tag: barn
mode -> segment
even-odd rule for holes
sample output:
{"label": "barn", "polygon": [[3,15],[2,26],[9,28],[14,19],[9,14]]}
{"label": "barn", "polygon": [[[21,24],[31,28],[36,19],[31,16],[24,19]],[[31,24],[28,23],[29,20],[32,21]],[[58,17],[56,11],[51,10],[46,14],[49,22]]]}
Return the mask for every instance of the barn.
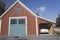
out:
{"label": "barn", "polygon": [[30,35],[34,35],[47,34],[54,34],[54,23],[56,23],[52,21],[42,17],[38,16],[25,5],[20,1],[19,0],[15,0],[17,1],[13,3],[0,17],[1,21],[1,35],[15,36],[21,35],[19,36],[23,35],[27,36]]}

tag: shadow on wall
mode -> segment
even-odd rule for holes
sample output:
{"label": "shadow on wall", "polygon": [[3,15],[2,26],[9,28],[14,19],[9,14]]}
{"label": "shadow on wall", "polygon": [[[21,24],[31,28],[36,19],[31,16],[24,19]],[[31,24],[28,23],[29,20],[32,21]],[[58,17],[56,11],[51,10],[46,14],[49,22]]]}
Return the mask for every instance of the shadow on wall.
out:
{"label": "shadow on wall", "polygon": [[0,35],[1,33],[1,19],[0,21]]}

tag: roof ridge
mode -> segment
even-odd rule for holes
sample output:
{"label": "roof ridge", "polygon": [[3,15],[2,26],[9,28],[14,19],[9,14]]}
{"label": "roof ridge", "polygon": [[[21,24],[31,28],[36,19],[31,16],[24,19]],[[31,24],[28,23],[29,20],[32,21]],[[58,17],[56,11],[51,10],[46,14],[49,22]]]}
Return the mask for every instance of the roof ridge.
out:
{"label": "roof ridge", "polygon": [[21,1],[17,0],[6,10],[0,17],[1,18],[13,7],[18,1],[19,3],[20,4],[32,14],[35,16],[38,16],[33,12],[25,5],[21,2]]}
{"label": "roof ridge", "polygon": [[49,20],[45,18],[37,16],[34,12],[30,10],[27,6],[23,4],[20,0],[17,0],[6,10],[0,17],[1,18],[13,7],[18,1],[20,5],[21,4],[25,9],[26,7],[26,11],[27,10],[36,17],[41,18],[48,21],[55,23],[55,22]]}

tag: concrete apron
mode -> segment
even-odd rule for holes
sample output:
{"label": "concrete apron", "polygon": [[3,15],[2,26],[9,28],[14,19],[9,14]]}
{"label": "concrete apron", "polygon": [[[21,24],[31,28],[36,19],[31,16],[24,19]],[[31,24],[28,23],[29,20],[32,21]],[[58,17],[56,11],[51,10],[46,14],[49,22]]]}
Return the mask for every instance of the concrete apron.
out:
{"label": "concrete apron", "polygon": [[48,35],[42,34],[38,36],[0,36],[0,40],[60,40],[60,37],[55,35]]}

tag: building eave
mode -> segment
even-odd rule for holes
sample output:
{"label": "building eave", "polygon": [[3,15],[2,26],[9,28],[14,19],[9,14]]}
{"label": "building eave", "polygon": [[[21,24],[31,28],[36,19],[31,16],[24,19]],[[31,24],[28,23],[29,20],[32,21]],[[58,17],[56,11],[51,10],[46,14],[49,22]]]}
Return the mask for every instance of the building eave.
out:
{"label": "building eave", "polygon": [[16,1],[4,12],[0,17],[1,19],[13,6],[18,2],[20,4],[28,11],[33,15],[36,17],[38,16],[33,12],[26,6],[20,1],[18,0]]}
{"label": "building eave", "polygon": [[47,21],[55,24],[56,22],[53,21],[42,17],[40,16],[38,16],[36,17]]}

